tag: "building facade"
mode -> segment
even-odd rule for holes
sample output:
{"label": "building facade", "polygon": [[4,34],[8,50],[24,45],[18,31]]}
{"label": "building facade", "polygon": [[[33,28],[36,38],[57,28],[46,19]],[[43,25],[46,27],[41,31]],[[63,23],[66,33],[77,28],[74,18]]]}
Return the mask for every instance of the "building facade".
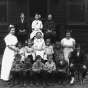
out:
{"label": "building facade", "polygon": [[53,20],[54,20],[56,24],[56,28],[58,35],[58,37],[57,35],[59,42],[64,36],[65,38],[65,33],[67,29],[72,30],[72,36],[76,41],[76,42],[81,44],[82,48],[86,51],[88,51],[88,0],[0,0],[0,54],[4,54],[3,53],[5,46],[4,39],[3,39],[6,35],[8,32],[8,25],[11,24],[16,24],[17,22],[20,18],[20,14],[22,11],[25,15],[25,19],[28,20],[29,24],[30,28],[31,27],[31,23],[34,18],[35,13],[39,13],[41,15],[41,19],[43,23],[44,23],[47,18],[48,13],[53,15]]}

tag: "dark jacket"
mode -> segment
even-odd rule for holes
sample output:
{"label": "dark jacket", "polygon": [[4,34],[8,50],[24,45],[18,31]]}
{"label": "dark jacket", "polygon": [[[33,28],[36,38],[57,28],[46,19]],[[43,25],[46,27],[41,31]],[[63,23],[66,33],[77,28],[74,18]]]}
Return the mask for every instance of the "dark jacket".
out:
{"label": "dark jacket", "polygon": [[19,30],[25,30],[27,34],[28,30],[28,22],[24,20],[22,24],[22,21],[20,19],[17,24],[17,32],[18,34]]}
{"label": "dark jacket", "polygon": [[72,53],[71,51],[70,61],[69,59],[70,63],[71,63],[75,65],[81,64],[84,65],[86,64],[86,60],[85,53],[83,50],[80,50],[79,56],[77,56],[77,51],[75,49]]}
{"label": "dark jacket", "polygon": [[47,30],[55,30],[55,22],[51,20],[52,21],[47,20],[46,22],[45,20],[44,29]]}
{"label": "dark jacket", "polygon": [[65,70],[65,72],[68,68],[68,62],[65,60],[64,59],[62,64],[61,65],[59,58],[58,61],[56,63],[57,70],[60,69],[61,70]]}

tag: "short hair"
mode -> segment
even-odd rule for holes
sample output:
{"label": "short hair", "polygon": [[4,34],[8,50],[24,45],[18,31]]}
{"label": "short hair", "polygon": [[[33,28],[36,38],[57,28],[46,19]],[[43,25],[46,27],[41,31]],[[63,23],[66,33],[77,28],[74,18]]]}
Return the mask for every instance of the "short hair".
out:
{"label": "short hair", "polygon": [[36,56],[36,60],[41,59],[41,57],[42,56],[38,55]]}

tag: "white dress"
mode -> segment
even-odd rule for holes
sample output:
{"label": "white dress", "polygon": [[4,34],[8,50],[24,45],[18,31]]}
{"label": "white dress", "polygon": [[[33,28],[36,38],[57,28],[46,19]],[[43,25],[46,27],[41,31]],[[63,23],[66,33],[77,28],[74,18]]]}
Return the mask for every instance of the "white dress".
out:
{"label": "white dress", "polygon": [[69,53],[73,51],[73,48],[72,48],[75,44],[75,40],[73,38],[67,39],[68,38],[63,38],[61,41],[61,45],[64,46],[64,49],[63,49],[65,60],[68,61],[68,65],[69,63],[69,58],[68,57]]}
{"label": "white dress", "polygon": [[30,39],[31,39],[35,36],[37,32],[41,32],[42,34],[42,36],[44,36],[43,32],[41,30],[43,27],[43,25],[41,21],[39,20],[34,20],[32,23],[32,29],[34,29],[30,35]]}
{"label": "white dress", "polygon": [[6,45],[6,47],[4,51],[3,57],[2,60],[1,73],[1,79],[5,80],[3,81],[8,81],[9,79],[10,71],[12,67],[12,64],[14,60],[14,54],[15,52],[9,48],[8,49],[7,45],[11,45],[14,49],[15,48],[15,44],[16,45],[18,41],[16,37],[14,35],[10,34],[9,34],[4,38]]}
{"label": "white dress", "polygon": [[35,52],[36,56],[39,55],[43,58],[41,59],[44,59],[44,54],[45,42],[43,38],[37,39],[38,38],[34,39],[34,45],[33,45]]}

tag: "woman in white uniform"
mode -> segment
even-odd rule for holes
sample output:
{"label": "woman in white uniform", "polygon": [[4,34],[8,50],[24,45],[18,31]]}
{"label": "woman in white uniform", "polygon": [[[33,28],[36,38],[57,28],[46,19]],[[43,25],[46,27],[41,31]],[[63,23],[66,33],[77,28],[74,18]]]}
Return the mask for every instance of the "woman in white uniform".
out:
{"label": "woman in white uniform", "polygon": [[1,73],[1,79],[5,81],[8,81],[9,79],[10,72],[12,65],[12,64],[14,60],[14,54],[16,50],[15,44],[16,45],[18,41],[16,36],[14,36],[15,30],[14,26],[12,25],[10,25],[9,28],[9,33],[4,39],[4,40],[6,44],[6,48],[5,48],[2,60]]}
{"label": "woman in white uniform", "polygon": [[61,44],[63,48],[64,55],[66,62],[67,60],[69,65],[69,56],[68,58],[69,53],[73,51],[75,47],[76,42],[75,41],[71,36],[71,34],[69,30],[66,34],[66,38],[64,38],[61,40]]}
{"label": "woman in white uniform", "polygon": [[30,39],[34,38],[37,32],[41,32],[43,37],[43,35],[44,35],[41,29],[43,28],[43,26],[42,21],[39,20],[40,16],[39,14],[35,14],[35,19],[32,23],[32,33],[30,35]]}

